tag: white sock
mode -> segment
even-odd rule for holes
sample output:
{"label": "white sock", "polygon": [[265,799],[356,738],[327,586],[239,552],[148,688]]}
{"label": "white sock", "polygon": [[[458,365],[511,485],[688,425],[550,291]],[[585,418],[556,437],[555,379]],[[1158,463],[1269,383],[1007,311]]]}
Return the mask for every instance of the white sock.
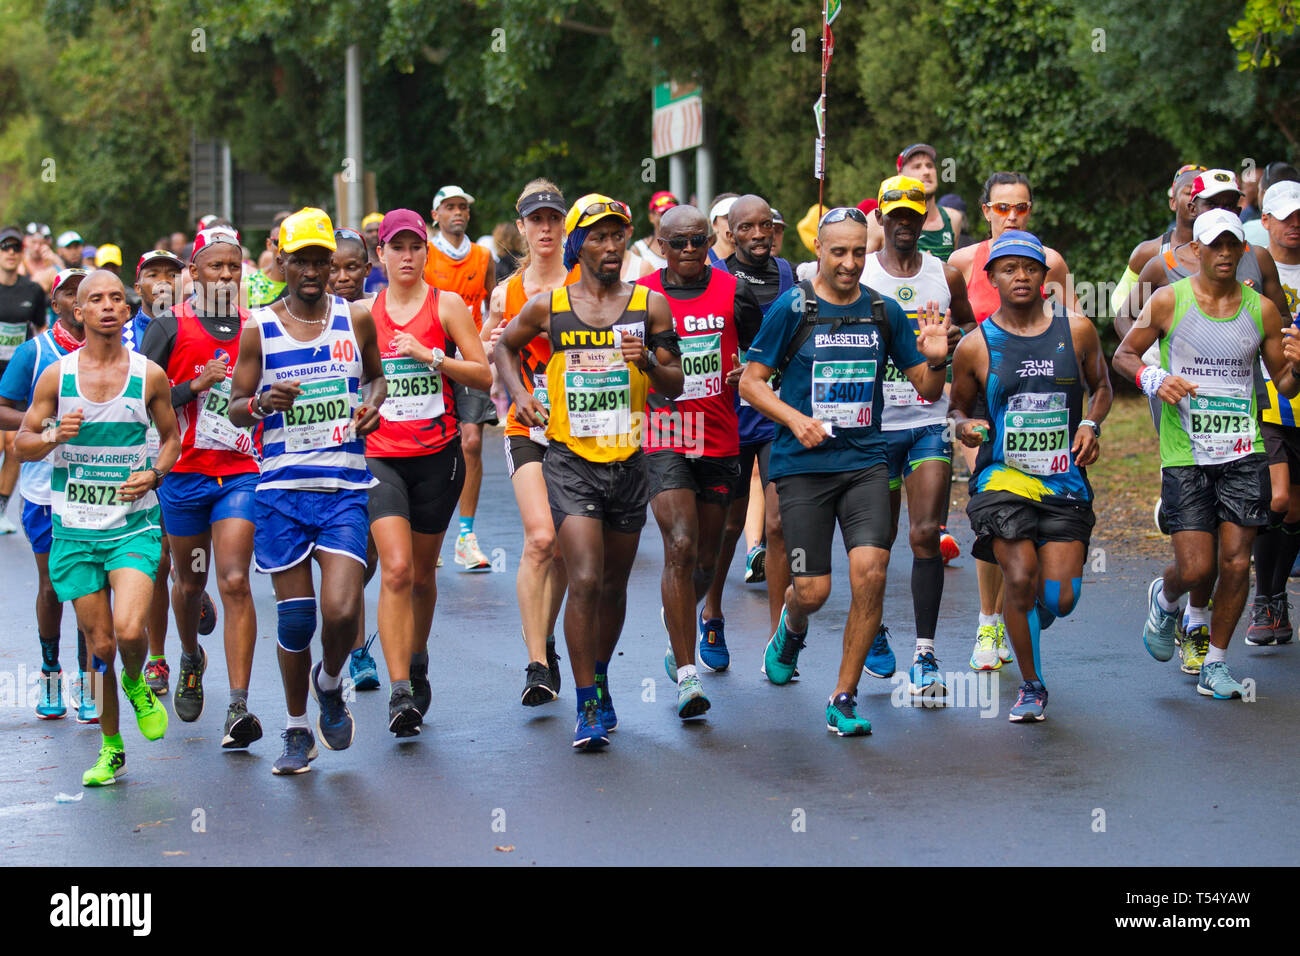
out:
{"label": "white sock", "polygon": [[995,614],[985,614],[981,612],[979,615],[979,626],[982,627],[988,626],[992,627],[996,626],[999,616]]}
{"label": "white sock", "polygon": [[1210,645],[1204,660],[1204,664],[1208,664],[1218,662],[1226,662],[1226,649],[1221,649],[1214,646]]}
{"label": "white sock", "polygon": [[341,673],[334,675],[329,675],[322,663],[317,680],[318,688],[323,691],[330,691],[337,690],[342,683]]}
{"label": "white sock", "polygon": [[1168,600],[1165,595],[1163,583],[1157,590],[1156,596],[1159,607],[1166,612],[1173,612],[1178,610],[1178,606],[1177,602]]}
{"label": "white sock", "polygon": [[303,715],[296,716],[289,714],[287,717],[286,729],[311,729],[305,711]]}
{"label": "white sock", "polygon": [[923,655],[927,653],[933,654],[934,650],[934,639],[927,640],[917,639],[916,643],[915,658],[919,658]]}
{"label": "white sock", "polygon": [[697,676],[697,669],[695,665],[683,665],[678,667],[678,684],[679,686],[689,677]]}
{"label": "white sock", "polygon": [[1208,607],[1199,608],[1191,605],[1189,602],[1187,628],[1190,629],[1202,625],[1209,626],[1210,622],[1210,613]]}

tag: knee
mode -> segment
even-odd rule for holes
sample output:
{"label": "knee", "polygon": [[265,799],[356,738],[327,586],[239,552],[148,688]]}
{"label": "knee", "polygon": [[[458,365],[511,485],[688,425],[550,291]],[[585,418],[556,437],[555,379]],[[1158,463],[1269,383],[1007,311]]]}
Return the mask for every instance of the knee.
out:
{"label": "knee", "polygon": [[829,576],[821,576],[816,578],[803,577],[794,579],[793,588],[796,601],[802,611],[806,614],[814,613],[822,607],[828,599],[831,591],[831,580]]}
{"label": "knee", "polygon": [[1275,513],[1282,514],[1286,513],[1290,510],[1291,498],[1289,487],[1284,487],[1280,489],[1273,489],[1270,501],[1270,510]]}
{"label": "knee", "polygon": [[322,593],[321,598],[321,618],[325,625],[332,627],[337,627],[348,632],[355,632],[360,605],[360,592],[350,595]]}
{"label": "knee", "polygon": [[869,566],[859,569],[854,569],[851,573],[851,580],[854,598],[860,598],[864,597],[878,599],[883,595],[886,582],[887,564],[882,563],[878,566],[874,563]]}
{"label": "knee", "polygon": [[467,456],[473,456],[477,457],[481,455],[482,441],[480,430],[466,430],[462,431],[461,435],[462,451]]}
{"label": "knee", "polygon": [[552,528],[542,530],[533,530],[526,533],[523,556],[524,560],[537,566],[543,566],[556,558],[555,551],[556,536]]}
{"label": "knee", "polygon": [[588,600],[594,599],[598,596],[601,586],[601,575],[598,568],[588,565],[577,566],[570,564],[568,571],[568,590],[570,594]]}
{"label": "knee", "polygon": [[909,518],[909,543],[912,550],[917,551],[937,552],[939,541],[939,521],[931,519],[919,520]]}
{"label": "knee", "polygon": [[666,559],[668,564],[676,570],[693,570],[696,564],[698,553],[697,542],[687,533],[678,529],[673,529],[668,536],[666,543]]}
{"label": "knee", "polygon": [[236,566],[220,570],[218,577],[218,588],[223,599],[236,599],[251,597],[249,578],[247,569]]}
{"label": "knee", "polygon": [[406,592],[412,589],[414,576],[411,561],[409,555],[398,558],[381,561],[381,585],[384,590],[400,592]]}
{"label": "knee", "polygon": [[1225,554],[1220,556],[1220,577],[1246,577],[1249,573],[1250,555],[1248,551],[1243,550],[1239,553]]}
{"label": "knee", "polygon": [[277,638],[279,646],[285,651],[293,653],[301,653],[309,648],[316,629],[317,616],[314,598],[306,597],[277,601],[278,633]]}
{"label": "knee", "polygon": [[1003,568],[1004,590],[1004,603],[1008,603],[1019,612],[1028,613],[1036,603],[1037,597],[1033,576],[1022,569],[1018,568],[1009,571]]}
{"label": "knee", "polygon": [[1077,605],[1081,592],[1082,580],[1078,576],[1067,582],[1049,579],[1044,581],[1043,588],[1043,603],[1047,610],[1057,617],[1067,617]]}
{"label": "knee", "polygon": [[[202,577],[193,573],[179,573],[176,578],[175,585],[181,597],[187,601],[198,600],[204,589],[204,581]],[[161,572],[157,580],[165,583],[165,577]]]}
{"label": "knee", "polygon": [[114,622],[114,637],[119,645],[131,646],[142,643],[146,640],[145,624],[143,620],[135,621],[122,620]]}

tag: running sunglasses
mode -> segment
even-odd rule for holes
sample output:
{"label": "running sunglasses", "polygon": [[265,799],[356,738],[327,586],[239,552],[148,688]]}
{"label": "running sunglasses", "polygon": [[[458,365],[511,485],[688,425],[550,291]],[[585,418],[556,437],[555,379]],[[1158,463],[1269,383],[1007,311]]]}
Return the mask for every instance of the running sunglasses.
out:
{"label": "running sunglasses", "polygon": [[684,236],[674,237],[663,241],[671,248],[678,251],[684,250],[688,245],[694,248],[702,248],[707,246],[708,238],[706,234],[697,234],[690,236]]}
{"label": "running sunglasses", "polygon": [[368,246],[364,237],[355,230],[345,227],[334,229],[334,237],[336,240],[343,239],[353,240],[359,242],[362,246],[365,253],[368,257]]}
{"label": "running sunglasses", "polygon": [[917,202],[925,202],[925,195],[923,190],[913,187],[906,190],[893,189],[887,190],[880,196],[880,203],[891,203],[905,200]]}
{"label": "running sunglasses", "polygon": [[1208,167],[1196,164],[1185,164],[1176,171],[1173,178],[1175,181],[1186,173],[1191,172],[1202,172],[1207,171]]}
{"label": "running sunglasses", "polygon": [[867,217],[861,210],[855,207],[836,207],[825,213],[819,223],[818,228],[850,219],[863,225],[867,225]]}
{"label": "running sunglasses", "polygon": [[1032,202],[1011,203],[1001,202],[995,203],[987,204],[988,208],[1000,215],[1004,216],[1008,215],[1013,211],[1019,215],[1025,215],[1032,209]]}
{"label": "running sunglasses", "polygon": [[630,209],[625,203],[615,200],[605,202],[599,202],[586,207],[581,214],[581,219],[612,214],[621,215],[630,221],[631,217]]}

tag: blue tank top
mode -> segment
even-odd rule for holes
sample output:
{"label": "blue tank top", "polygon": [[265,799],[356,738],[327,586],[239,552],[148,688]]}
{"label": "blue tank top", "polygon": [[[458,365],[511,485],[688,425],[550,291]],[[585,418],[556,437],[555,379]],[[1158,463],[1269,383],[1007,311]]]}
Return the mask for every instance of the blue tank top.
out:
{"label": "blue tank top", "polygon": [[1092,491],[1085,472],[1075,464],[1071,449],[1081,416],[1084,388],[1076,357],[1067,314],[1057,306],[1048,329],[1034,337],[1008,333],[991,317],[978,326],[989,352],[989,368],[985,391],[990,425],[989,438],[979,449],[974,473],[970,481],[970,493],[1004,491],[1035,501],[1092,502]]}

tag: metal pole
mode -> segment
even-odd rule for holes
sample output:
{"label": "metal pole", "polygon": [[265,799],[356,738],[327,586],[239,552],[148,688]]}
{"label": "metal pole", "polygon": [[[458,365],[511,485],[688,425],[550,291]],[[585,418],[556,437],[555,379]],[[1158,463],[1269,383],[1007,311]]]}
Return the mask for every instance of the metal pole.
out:
{"label": "metal pole", "polygon": [[345,84],[346,96],[346,152],[349,163],[349,176],[345,181],[347,202],[346,225],[359,230],[364,213],[364,167],[363,163],[361,65],[359,45],[354,44],[347,47]]}
{"label": "metal pole", "polygon": [[232,158],[228,141],[223,140],[221,146],[221,180],[222,184],[221,203],[221,217],[233,222],[233,185]]}
{"label": "metal pole", "polygon": [[669,190],[684,204],[688,202],[687,172],[685,160],[682,153],[674,153],[669,158]]}
{"label": "metal pole", "polygon": [[707,217],[714,195],[714,172],[711,148],[709,142],[708,131],[706,126],[705,135],[700,146],[696,151],[696,187],[698,206]]}
{"label": "metal pole", "polygon": [[829,33],[828,12],[827,8],[828,0],[823,0],[822,62],[820,98],[822,113],[822,130],[820,134],[820,144],[818,217],[819,222],[823,213],[824,197],[824,185],[827,167],[825,130],[827,125],[826,120],[826,79],[828,67],[827,48]]}

